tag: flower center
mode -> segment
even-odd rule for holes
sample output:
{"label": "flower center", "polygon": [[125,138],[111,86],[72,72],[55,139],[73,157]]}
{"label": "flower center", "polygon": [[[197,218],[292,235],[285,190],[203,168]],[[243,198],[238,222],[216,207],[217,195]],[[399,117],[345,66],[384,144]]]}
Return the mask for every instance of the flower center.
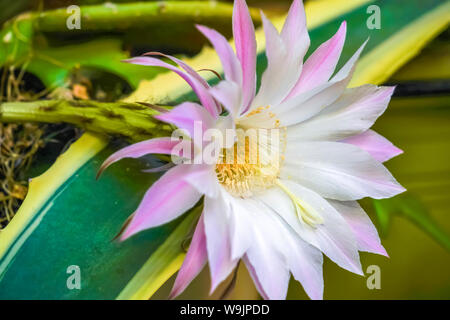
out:
{"label": "flower center", "polygon": [[238,127],[235,132],[236,133],[234,147],[221,149],[221,154],[216,169],[216,173],[219,181],[226,190],[234,196],[244,198],[249,197],[270,187],[276,183],[280,169],[281,164],[284,159],[283,153],[285,146],[285,129],[278,128],[272,129],[250,129],[244,130]]}

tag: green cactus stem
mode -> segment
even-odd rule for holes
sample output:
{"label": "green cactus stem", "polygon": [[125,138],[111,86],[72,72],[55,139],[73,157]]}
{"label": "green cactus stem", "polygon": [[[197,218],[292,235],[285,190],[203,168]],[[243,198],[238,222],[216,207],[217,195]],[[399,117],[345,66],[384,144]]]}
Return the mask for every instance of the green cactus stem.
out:
{"label": "green cactus stem", "polygon": [[157,107],[146,104],[121,102],[107,103],[85,100],[40,100],[32,102],[7,102],[0,104],[0,122],[4,123],[17,122],[68,123],[89,131],[115,136],[121,136],[132,142],[140,141],[151,138],[161,136],[170,136],[172,129],[169,125],[162,123],[153,117],[166,107]]}

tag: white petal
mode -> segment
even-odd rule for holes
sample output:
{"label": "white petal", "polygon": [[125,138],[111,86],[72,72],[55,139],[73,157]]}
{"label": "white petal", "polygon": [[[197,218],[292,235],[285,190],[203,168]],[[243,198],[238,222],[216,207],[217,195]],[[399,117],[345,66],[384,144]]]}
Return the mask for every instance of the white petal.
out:
{"label": "white petal", "polygon": [[282,220],[285,225],[280,230],[287,235],[282,246],[284,247],[284,254],[290,269],[295,279],[300,282],[311,299],[323,299],[323,281],[322,268],[323,258],[319,247],[319,243],[312,229],[300,223],[291,200],[281,189],[275,187],[269,189],[257,198],[261,201],[264,202],[266,206],[272,209]]}
{"label": "white petal", "polygon": [[[312,299],[321,299],[323,294],[322,261],[322,254],[320,250],[308,244],[300,238],[296,231],[274,211],[259,199],[246,199],[240,200],[248,209],[240,212],[236,217],[241,217],[240,223],[248,223],[247,228],[242,228],[242,232],[252,235],[250,239],[246,255],[255,271],[259,283],[263,289],[263,293],[271,299],[281,299],[285,297],[289,278],[287,271],[291,270],[295,278],[301,282],[307,293]],[[246,215],[251,218],[243,219]]]}
{"label": "white petal", "polygon": [[286,159],[280,173],[282,177],[294,180],[304,186],[313,190],[326,198],[344,201],[351,200],[357,200],[366,197],[371,197],[377,199],[388,198],[406,191],[395,179],[384,166],[373,158],[365,151],[348,143],[330,142],[297,142],[289,141],[285,155]]}
{"label": "white petal", "polygon": [[276,117],[280,122],[282,126],[291,126],[307,120],[319,113],[328,106],[336,101],[345,89],[351,79],[350,75],[349,77],[337,82],[331,82],[312,90],[318,93],[307,99],[304,97],[311,96],[311,92],[307,92],[284,102],[275,110]]}
{"label": "white petal", "polygon": [[[268,61],[268,65],[262,77],[260,89],[253,102],[250,110],[263,106],[273,106],[279,104],[289,93],[299,78],[302,65],[302,59],[305,52],[301,53],[299,57],[299,52],[290,51],[287,44],[283,40],[276,29],[262,12],[262,16],[266,38],[266,53]],[[301,39],[296,40],[301,42]]]}
{"label": "white petal", "polygon": [[291,199],[284,191],[277,187],[274,187],[267,190],[262,194],[257,196],[257,199],[264,203],[280,216],[302,239],[318,248],[319,248],[319,244],[317,240],[315,235],[314,230],[303,224],[300,221],[295,210],[295,208]]}
{"label": "white petal", "polygon": [[204,212],[203,210],[206,238],[209,264],[211,276],[211,292],[213,292],[222,281],[225,280],[235,267],[238,261],[231,258],[231,243],[229,235],[229,209],[230,211],[229,205],[222,197],[214,198],[205,197],[204,204]]}
{"label": "white petal", "polygon": [[341,267],[357,274],[362,274],[362,273],[356,241],[350,228],[342,217],[326,200],[316,193],[292,181],[282,180],[282,184],[323,218],[323,223],[319,224],[314,227],[308,227],[310,232],[314,234],[318,244],[318,248],[332,260]]}
{"label": "white petal", "polygon": [[[274,219],[276,215],[269,213],[260,206],[259,214],[259,218],[254,221],[253,234],[253,241],[252,245],[247,251],[246,255],[249,261],[252,265],[264,291],[269,299],[274,299],[276,300],[285,299],[288,287],[290,275],[288,266],[284,256],[284,245],[288,234],[281,232],[281,224]],[[252,201],[250,198],[246,201]]]}
{"label": "white petal", "polygon": [[213,46],[221,61],[226,79],[237,83],[242,84],[242,69],[240,63],[235,54],[227,39],[217,31],[201,25],[197,25],[197,29],[201,32],[206,36]]}
{"label": "white petal", "polygon": [[288,128],[289,135],[296,140],[319,140],[338,141],[365,131],[369,129],[374,123],[377,118],[387,109],[394,87],[379,87],[371,85],[366,85],[357,88],[347,89],[339,99],[320,113],[309,120]]}
{"label": "white petal", "polygon": [[231,255],[232,259],[237,259],[241,258],[252,244],[254,240],[253,237],[253,232],[254,222],[258,217],[258,209],[254,206],[252,201],[248,201],[245,199],[236,198],[228,195],[229,201],[231,207],[230,214],[230,224],[231,250]]}
{"label": "white petal", "polygon": [[332,38],[325,42],[318,48],[311,55],[305,63],[302,70],[302,73],[298,81],[288,96],[288,98],[295,96],[301,93],[312,89],[327,82],[333,73],[340,57],[345,40],[346,30],[346,22],[344,21],[337,32]]}
{"label": "white petal", "polygon": [[301,283],[305,291],[310,298],[315,300],[319,299],[323,299],[324,282],[323,279],[323,256],[320,250],[306,243],[299,238],[292,236],[288,238],[290,245],[289,252],[286,253],[289,267],[295,279]]}
{"label": "white petal", "polygon": [[403,153],[403,151],[395,146],[388,140],[384,137],[372,130],[368,130],[362,133],[345,139],[340,142],[349,143],[358,147],[362,149],[371,154],[374,159],[381,162],[385,162]]}
{"label": "white petal", "polygon": [[214,198],[218,197],[221,189],[220,185],[217,179],[217,176],[215,172],[215,165],[197,164],[189,165],[188,170],[189,174],[186,175],[184,179],[192,185],[198,192],[207,196],[207,197]]}
{"label": "white petal", "polygon": [[241,65],[242,69],[242,88],[244,108],[248,109],[255,95],[256,87],[256,53],[257,49],[254,25],[247,5],[245,0],[234,0],[233,21],[232,20],[233,29],[233,34],[236,50],[236,54]]}
{"label": "white petal", "polygon": [[294,55],[301,60],[308,49],[310,44],[310,40],[309,35],[307,30],[305,9],[301,0],[294,0],[291,5],[281,33],[281,36],[289,51]]}
{"label": "white petal", "polygon": [[203,216],[201,216],[196,227],[190,246],[182,265],[177,275],[174,285],[168,299],[173,299],[182,293],[185,289],[200,272],[206,264],[207,260],[206,240],[204,232],[204,225]]}
{"label": "white petal", "polygon": [[356,63],[365,47],[368,41],[367,39],[354,54],[346,63],[337,73],[331,80],[332,81],[339,81],[347,77],[348,75],[353,73]]}
{"label": "white petal", "polygon": [[241,89],[238,84],[232,81],[224,80],[219,83],[219,84],[215,86],[210,89],[210,93],[214,96],[215,99],[219,101],[232,116],[235,117],[239,116],[242,106],[242,94]]}
{"label": "white petal", "polygon": [[339,98],[344,91],[351,79],[355,68],[355,64],[361,53],[366,43],[364,43],[333,78],[327,84],[323,85],[287,100],[276,107],[275,113],[283,126],[288,126],[300,123],[316,115]]}
{"label": "white petal", "polygon": [[253,281],[255,286],[260,294],[265,300],[269,300],[269,298],[267,294],[265,292],[256,272],[255,268],[253,266],[250,262],[247,256],[245,256],[244,255],[243,260],[250,275]]}
{"label": "white petal", "polygon": [[122,241],[141,231],[147,229],[162,225],[171,221],[177,218],[194,206],[201,199],[201,194],[194,188],[184,180],[189,173],[187,165],[177,165],[169,170],[156,181],[148,190],[145,194],[141,202],[133,215],[133,217],[121,236]]}
{"label": "white petal", "polygon": [[358,203],[355,201],[344,202],[329,200],[329,202],[343,217],[347,221],[355,236],[358,246],[358,250],[361,251],[370,252],[383,255],[388,256],[386,251],[382,245],[376,229],[371,220]]}

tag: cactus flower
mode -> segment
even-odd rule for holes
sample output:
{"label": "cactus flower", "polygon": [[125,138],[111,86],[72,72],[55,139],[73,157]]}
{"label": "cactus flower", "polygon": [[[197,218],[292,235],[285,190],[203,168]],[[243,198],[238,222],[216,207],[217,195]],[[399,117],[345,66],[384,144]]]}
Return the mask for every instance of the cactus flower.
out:
{"label": "cactus flower", "polygon": [[[345,41],[346,23],[342,23],[336,34],[320,46],[303,62],[310,43],[302,1],[294,0],[280,33],[262,13],[266,44],[267,68],[263,74],[258,92],[256,86],[256,44],[254,27],[245,0],[235,0],[233,17],[234,50],[221,34],[204,26],[197,27],[211,43],[223,64],[224,79],[212,87],[184,62],[169,56],[177,67],[151,56],[136,57],[127,61],[131,63],[166,68],[175,72],[188,82],[199,98],[199,103],[186,102],[156,117],[160,120],[184,129],[190,139],[183,139],[184,146],[197,150],[209,145],[193,139],[198,129],[203,133],[209,130],[245,132],[251,129],[265,129],[264,142],[249,145],[245,134],[237,133],[231,143],[223,144],[212,163],[180,163],[173,166],[150,187],[121,236],[125,239],[143,230],[161,225],[179,217],[203,198],[204,206],[185,259],[176,279],[171,297],[179,295],[208,262],[211,276],[211,293],[230,274],[240,260],[244,262],[261,296],[267,299],[285,299],[291,274],[300,283],[311,299],[322,299],[324,289],[322,267],[324,254],[341,267],[357,274],[363,275],[359,257],[359,250],[387,256],[372,222],[356,201],[365,197],[378,199],[392,197],[406,190],[392,176],[382,163],[402,152],[370,128],[387,107],[395,88],[370,85],[347,89],[364,43],[338,72],[334,72]],[[183,158],[197,158],[198,152],[187,155],[178,140],[167,137],[140,142],[118,151],[106,160],[101,170],[124,157],[136,158],[148,154],[168,154]],[[245,154],[250,151],[255,151],[256,160],[251,162]],[[232,162],[222,160],[232,151]]]}

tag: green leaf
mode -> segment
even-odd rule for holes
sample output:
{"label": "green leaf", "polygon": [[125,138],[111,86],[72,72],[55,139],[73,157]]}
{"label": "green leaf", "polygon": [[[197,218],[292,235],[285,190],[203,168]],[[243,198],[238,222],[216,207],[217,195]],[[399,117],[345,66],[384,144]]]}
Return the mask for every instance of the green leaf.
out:
{"label": "green leaf", "polygon": [[[158,73],[154,70],[150,71],[134,65],[122,63],[121,60],[128,58],[130,54],[123,50],[124,44],[139,46],[146,44],[153,47],[166,46],[175,49],[186,49],[193,46],[200,47],[205,41],[194,27],[196,23],[207,24],[220,29],[231,29],[232,3],[213,3],[198,1],[160,1],[156,2],[142,2],[119,4],[81,6],[81,29],[67,29],[66,21],[70,15],[65,8],[35,13],[35,12],[23,14],[8,22],[0,33],[0,67],[7,63],[17,67],[21,66],[41,79],[45,86],[50,87],[63,86],[69,74],[77,69],[84,67],[94,67],[117,75],[126,80],[134,89],[142,79],[151,79]],[[81,36],[94,32],[99,38],[93,41],[68,45],[56,46],[57,41],[50,41],[54,38],[60,39],[62,34],[66,37]],[[255,22],[261,23],[256,11],[252,11]],[[100,38],[110,35],[113,31],[116,38]],[[170,23],[171,27],[163,27]]]}
{"label": "green leaf", "polygon": [[436,39],[426,47],[420,55],[411,61],[394,74],[390,81],[400,82],[417,81],[432,81],[448,79],[450,78],[450,43],[448,40],[450,37],[450,31],[447,31]]}
{"label": "green leaf", "polygon": [[33,33],[32,19],[29,19],[29,14],[22,14],[13,20],[6,23],[0,32],[0,66],[4,66],[5,64],[18,66],[24,63],[31,53],[31,44]]}
{"label": "green leaf", "polygon": [[[157,179],[156,175],[141,172],[148,164],[159,165],[155,159],[149,158],[145,161],[123,161],[106,172],[99,181],[95,181],[95,176],[100,164],[114,149],[103,140],[91,135],[86,135],[79,140],[43,175],[32,180],[27,198],[17,214],[17,218],[0,235],[0,253],[3,257],[0,261],[0,299],[114,299],[153,254],[157,255],[160,268],[152,264],[154,275],[171,271],[164,268],[167,264],[173,264],[172,274],[179,266],[172,260],[180,261],[179,256],[183,254],[181,242],[190,232],[193,220],[198,215],[198,211],[174,222],[142,233],[125,242],[118,242],[113,240],[124,222],[137,206],[146,189]],[[66,285],[67,268],[72,265],[80,266],[81,275],[81,290],[69,290]],[[166,255],[161,254],[162,249]]]}
{"label": "green leaf", "polygon": [[134,89],[142,79],[153,79],[161,70],[146,70],[138,66],[122,62],[122,60],[129,58],[129,54],[122,50],[122,41],[118,39],[104,38],[80,44],[57,47],[48,47],[36,50],[26,69],[28,71],[39,77],[46,87],[52,87],[63,86],[72,72],[83,67],[97,68],[116,75],[127,81]]}
{"label": "green leaf", "polygon": [[152,296],[157,289],[164,284],[167,279],[176,271],[181,267],[185,254],[179,249],[185,246],[187,231],[194,229],[201,211],[202,206],[199,206],[181,222],[179,226],[173,231],[167,239],[150,257],[116,298],[119,300],[132,300],[147,299]]}
{"label": "green leaf", "polygon": [[[156,161],[150,157],[145,160],[124,160],[111,167],[99,181],[95,181],[95,175],[101,163],[114,149],[101,138],[87,134],[78,141],[42,176],[33,180],[27,198],[12,222],[0,235],[0,298],[108,299],[115,298],[131,298],[148,299],[160,285],[174,273],[181,263],[183,252],[179,245],[189,232],[195,216],[186,215],[167,225],[145,231],[122,243],[111,241],[129,215],[137,206],[146,190],[157,177],[140,172],[147,164]],[[314,47],[326,40],[336,31],[341,20],[346,19],[349,24],[348,43],[344,52],[344,60],[364,41],[367,35],[372,35],[371,45],[362,57],[362,62],[372,60],[375,52],[383,52],[389,45],[394,59],[404,55],[405,51],[419,49],[446,25],[446,16],[435,13],[447,10],[440,1],[380,1],[347,2],[338,4],[334,1],[319,1],[311,3],[306,9]],[[159,103],[173,103],[192,96],[190,89],[173,74],[166,73],[149,82],[141,84],[129,101],[149,101]],[[366,3],[381,5],[383,14],[389,13],[384,30],[365,30]],[[221,72],[219,61],[212,49],[207,49],[190,61],[195,68],[208,67]],[[376,82],[385,77],[386,69],[375,70],[370,63],[364,62],[359,68],[357,81],[361,79],[370,79]],[[69,265],[79,265],[81,272],[81,290],[69,290],[65,284],[69,275],[66,271]],[[263,33],[260,29],[257,34],[259,42],[258,71],[262,71],[265,63]],[[421,25],[429,31],[424,41],[422,33],[403,33],[409,27],[420,29]],[[400,41],[397,46],[389,40],[408,36],[408,43]],[[281,27],[283,19],[274,20],[277,27]],[[385,63],[391,61],[383,55],[379,58]],[[389,68],[387,72],[394,72],[396,68]]]}
{"label": "green leaf", "polygon": [[383,233],[387,233],[392,216],[397,215],[401,216],[413,222],[423,231],[427,233],[437,241],[441,245],[445,248],[450,251],[450,235],[441,228],[430,215],[428,210],[418,198],[409,194],[405,194],[389,199],[377,200],[373,200],[375,211]]}

